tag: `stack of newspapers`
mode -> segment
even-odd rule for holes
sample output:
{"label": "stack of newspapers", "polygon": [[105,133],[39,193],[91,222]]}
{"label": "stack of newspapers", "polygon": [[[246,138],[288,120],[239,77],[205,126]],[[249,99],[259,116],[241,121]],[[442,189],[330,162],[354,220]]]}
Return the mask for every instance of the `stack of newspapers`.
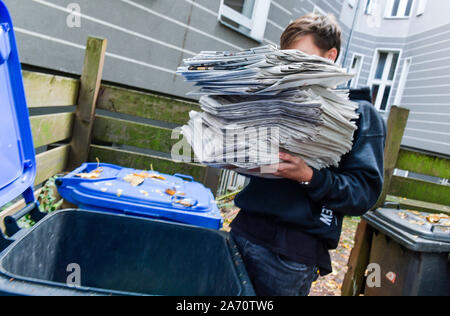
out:
{"label": "stack of newspapers", "polygon": [[297,50],[279,50],[271,45],[238,52],[224,52],[206,51],[184,61],[187,66],[178,68],[178,72],[189,82],[193,82],[198,89],[189,94],[201,96],[200,103],[203,113],[191,112],[189,123],[182,128],[182,132],[193,149],[198,161],[215,166],[236,166],[241,172],[279,163],[279,152],[286,152],[302,158],[313,168],[320,169],[338,165],[342,157],[351,150],[358,117],[356,110],[358,106],[349,100],[347,90],[335,90],[338,85],[348,82],[353,77],[336,64],[320,57],[308,55]]}

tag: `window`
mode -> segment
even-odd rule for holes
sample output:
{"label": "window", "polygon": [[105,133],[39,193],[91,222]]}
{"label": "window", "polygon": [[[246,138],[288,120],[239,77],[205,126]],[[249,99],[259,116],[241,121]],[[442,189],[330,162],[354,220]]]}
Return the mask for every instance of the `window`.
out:
{"label": "window", "polygon": [[404,92],[405,87],[411,65],[412,60],[413,59],[410,58],[406,59],[403,65],[403,67],[401,75],[398,89],[396,97],[394,103],[394,105],[400,106]]}
{"label": "window", "polygon": [[390,0],[388,3],[387,7],[386,16],[388,18],[405,18],[410,17],[412,10],[414,0]]}
{"label": "window", "polygon": [[373,13],[374,5],[374,1],[376,0],[367,0],[366,4],[365,11],[364,11],[366,15],[372,15]]}
{"label": "window", "polygon": [[359,81],[361,71],[363,62],[363,57],[362,55],[354,54],[351,66],[348,73],[356,75],[355,76],[351,81],[350,84],[351,89],[352,88],[357,88]]}
{"label": "window", "polygon": [[419,0],[419,2],[417,10],[417,16],[421,16],[422,15],[425,13],[427,4],[427,0]]}
{"label": "window", "polygon": [[219,19],[221,23],[257,41],[262,42],[264,35],[268,16],[271,2],[271,0],[221,0],[221,3],[219,15]]}
{"label": "window", "polygon": [[383,111],[387,110],[389,101],[391,94],[398,65],[399,61],[400,53],[398,52],[386,51],[378,51],[374,65],[372,71],[370,85],[372,89],[373,102],[376,108]]}

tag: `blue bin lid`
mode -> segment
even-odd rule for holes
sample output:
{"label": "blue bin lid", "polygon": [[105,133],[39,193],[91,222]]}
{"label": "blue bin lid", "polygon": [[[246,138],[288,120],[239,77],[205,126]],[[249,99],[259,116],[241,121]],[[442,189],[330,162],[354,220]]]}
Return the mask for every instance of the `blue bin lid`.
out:
{"label": "blue bin lid", "polygon": [[[178,174],[174,175],[161,174],[157,172],[131,169],[109,164],[85,163],[79,168],[62,178],[56,180],[59,194],[67,201],[83,209],[104,211],[137,216],[157,218],[216,229],[221,228],[223,220],[211,190],[200,183],[194,181],[192,177]],[[127,176],[141,174],[153,175],[135,187],[126,180]],[[78,175],[91,174],[99,170],[96,179],[83,179]]]}
{"label": "blue bin lid", "polygon": [[26,101],[23,84],[21,68],[11,19],[8,11],[4,3],[0,0],[0,109],[1,113],[0,118],[0,208],[20,195],[23,194],[27,203],[34,202],[33,187],[36,174],[36,162],[28,111]]}

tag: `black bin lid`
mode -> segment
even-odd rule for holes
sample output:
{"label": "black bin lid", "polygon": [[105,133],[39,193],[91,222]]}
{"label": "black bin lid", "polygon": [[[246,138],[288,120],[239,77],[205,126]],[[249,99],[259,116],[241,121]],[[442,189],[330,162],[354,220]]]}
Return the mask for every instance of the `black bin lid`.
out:
{"label": "black bin lid", "polygon": [[404,246],[411,250],[425,252],[450,252],[450,216],[443,214],[439,215],[421,212],[406,210],[384,209],[379,209],[365,215],[364,219],[368,221],[371,225],[392,238]]}

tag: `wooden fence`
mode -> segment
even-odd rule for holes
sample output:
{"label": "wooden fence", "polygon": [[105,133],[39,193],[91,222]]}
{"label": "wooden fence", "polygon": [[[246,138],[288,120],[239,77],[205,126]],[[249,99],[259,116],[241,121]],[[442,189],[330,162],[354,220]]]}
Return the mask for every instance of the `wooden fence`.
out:
{"label": "wooden fence", "polygon": [[[71,110],[65,110],[43,115],[30,116],[35,147],[38,148],[36,185],[41,184],[54,175],[73,169],[86,161],[94,162],[98,157],[102,162],[116,164],[141,169],[149,169],[151,165],[156,170],[168,174],[180,173],[193,176],[197,181],[202,182],[216,192],[219,184],[220,170],[193,163],[176,163],[169,158],[173,144],[178,141],[171,138],[173,128],[185,124],[188,120],[190,111],[200,109],[197,103],[100,83],[106,47],[106,40],[95,38],[88,38],[85,59],[81,78],[77,79],[28,71],[23,72],[24,85],[29,109],[50,108],[64,109],[71,106]],[[437,176],[450,178],[448,160],[433,156],[404,149],[399,152],[397,148],[398,157],[388,157],[387,161],[393,162],[388,165],[387,174],[390,185],[383,194],[383,199],[394,199],[406,192],[414,192],[414,196],[423,202],[418,206],[431,207],[430,203],[449,205],[449,187],[433,185],[422,181],[391,176],[394,167],[412,171],[420,170],[429,165],[429,173]],[[4,217],[12,214],[22,207],[23,203],[17,203],[0,214],[1,224]],[[396,141],[396,146],[400,146],[401,138]],[[396,122],[391,122],[391,126],[396,126]],[[409,202],[402,198],[403,204]]]}
{"label": "wooden fence", "polygon": [[[189,111],[200,109],[197,103],[180,100],[149,93],[102,84],[101,78],[106,47],[106,40],[95,38],[88,38],[85,59],[81,78],[77,79],[35,72],[23,71],[23,78],[28,107],[31,112],[44,109],[49,114],[41,115],[31,115],[30,120],[35,148],[40,152],[36,155],[37,171],[35,186],[42,184],[54,175],[69,171],[87,161],[95,162],[98,157],[101,162],[117,164],[129,167],[148,170],[151,166],[161,172],[171,174],[180,173],[189,175],[216,191],[219,183],[219,171],[194,163],[177,163],[170,159],[172,145],[180,140],[171,140],[172,128],[185,124],[189,119]],[[3,229],[3,219],[21,209],[25,205],[22,200],[4,210],[0,215],[0,225]],[[136,149],[151,150],[151,154],[145,153]],[[102,110],[102,115],[96,114],[97,109]],[[36,196],[41,192],[37,189]]]}

